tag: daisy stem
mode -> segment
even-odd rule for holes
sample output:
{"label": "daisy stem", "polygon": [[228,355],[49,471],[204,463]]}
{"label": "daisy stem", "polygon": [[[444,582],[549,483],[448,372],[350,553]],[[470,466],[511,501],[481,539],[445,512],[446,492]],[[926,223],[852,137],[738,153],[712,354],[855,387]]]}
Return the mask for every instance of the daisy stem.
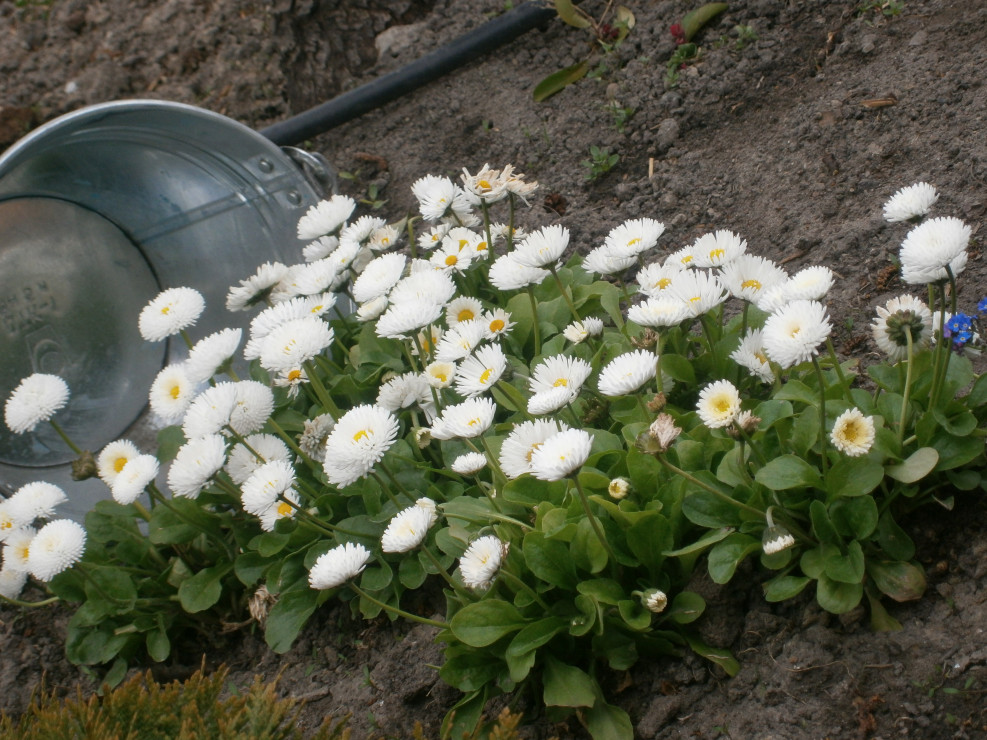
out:
{"label": "daisy stem", "polygon": [[409,216],[406,221],[406,225],[410,254],[412,260],[417,259],[417,242],[414,233],[414,223],[417,219],[417,217]]}
{"label": "daisy stem", "polygon": [[906,371],[898,430],[898,438],[899,444],[903,444],[911,386],[914,347],[911,330],[908,324],[903,322],[902,327],[904,329],[906,340]]}
{"label": "daisy stem", "polygon": [[691,474],[679,468],[667,460],[663,453],[656,456],[660,463],[664,466],[671,472],[684,478],[691,483],[699,487],[712,494],[721,500],[739,509],[755,515],[759,518],[765,518],[764,512],[759,509],[737,501],[726,494],[695,477]]}
{"label": "daisy stem", "polygon": [[291,436],[275,421],[273,417],[269,417],[266,423],[271,427],[274,431],[288,446],[293,452],[304,460],[311,467],[314,463],[313,459],[302,450]]}
{"label": "daisy stem", "polygon": [[664,339],[661,332],[656,332],[656,339],[654,351],[656,358],[656,388],[658,393],[663,393],[663,382],[661,364],[661,357],[663,349]]}
{"label": "daisy stem", "polygon": [[[948,358],[949,350],[945,337],[946,309],[945,283],[937,283],[940,290],[939,310],[940,314],[939,328],[935,333],[936,344],[933,365],[933,377],[929,407],[936,405],[945,368],[948,367]],[[946,355],[946,367],[942,363],[943,355]],[[931,300],[933,290],[930,286],[930,298]],[[930,301],[930,305],[935,305],[935,301]]]}
{"label": "daisy stem", "polygon": [[558,275],[554,264],[550,264],[548,268],[552,275],[575,320],[582,321],[576,309],[568,290]]}
{"label": "daisy stem", "polygon": [[537,594],[537,592],[517,576],[512,573],[505,568],[501,568],[499,572],[503,576],[513,585],[517,587],[529,595],[532,599],[537,604],[548,613],[550,609],[549,605]]}
{"label": "daisy stem", "polygon": [[[412,334],[412,339],[419,356],[423,362],[431,358],[425,353],[417,332]],[[407,346],[403,344],[403,346],[407,354],[411,368],[417,372],[421,371],[414,359]],[[431,324],[427,328],[430,337],[431,335]]]}
{"label": "daisy stem", "polygon": [[533,285],[528,284],[527,291],[529,296],[531,308],[533,329],[535,345],[535,357],[541,356],[541,339],[537,308],[537,303],[535,298]]}
{"label": "daisy stem", "polygon": [[[498,460],[493,454],[485,437],[481,436],[479,439],[489,463],[496,474],[501,478],[506,479],[506,477],[500,468]],[[499,513],[500,507],[490,499]]]}
{"label": "daisy stem", "polygon": [[525,416],[527,420],[533,420],[534,418],[527,410],[523,397],[518,390],[502,379],[498,379],[494,386],[491,390],[499,390],[500,394],[494,394],[498,401],[504,405],[512,408],[517,412]]}
{"label": "daisy stem", "polygon": [[185,329],[181,329],[179,333],[186,345],[188,349],[193,349],[194,343]]}
{"label": "daisy stem", "polygon": [[844,374],[833,344],[831,338],[827,336],[826,341],[827,348],[832,359],[834,369],[837,375],[846,399],[851,405],[855,405],[852,397],[850,393],[850,388],[848,383]]}
{"label": "daisy stem", "polygon": [[468,595],[462,591],[459,585],[454,581],[445,568],[438,559],[436,555],[422,542],[421,547],[422,551],[437,570],[437,572],[455,592],[459,598],[465,602],[469,601]]}
{"label": "daisy stem", "polygon": [[47,421],[74,453],[81,456],[83,452],[68,436],[59,424],[54,419],[50,419]]}
{"label": "daisy stem", "polygon": [[481,203],[481,209],[483,217],[484,232],[487,244],[487,249],[490,250],[492,244],[490,227],[489,206],[487,202],[484,199]]}
{"label": "daisy stem", "polygon": [[[635,394],[640,408],[646,420],[649,418],[650,414],[645,403],[643,395],[644,394],[638,393]],[[659,392],[661,392],[660,389],[659,387]]]}
{"label": "daisy stem", "polygon": [[516,206],[514,193],[509,193],[508,203],[509,201],[508,226],[506,236],[506,252],[510,252],[513,246],[513,241],[515,217],[515,210]]}
{"label": "daisy stem", "polygon": [[296,512],[299,516],[297,520],[301,525],[306,525],[311,529],[335,538],[337,531],[352,536],[360,536],[355,533],[334,527],[334,526],[324,522],[311,514],[301,506],[293,502],[282,494],[278,494],[277,500],[286,504]]}
{"label": "daisy stem", "polygon": [[56,602],[60,601],[60,597],[55,596],[36,602],[30,602],[10,597],[0,594],[0,602],[10,604],[14,606],[27,608],[40,607],[46,606]]}
{"label": "daisy stem", "polygon": [[174,514],[185,523],[204,534],[207,539],[213,541],[225,550],[230,561],[235,560],[235,553],[232,547],[225,539],[218,537],[206,527],[191,519],[173,505],[158,489],[156,485],[152,482],[146,488],[150,496]]}
{"label": "daisy stem", "polygon": [[572,405],[571,401],[566,403],[566,407],[573,421],[574,427],[578,428],[582,426],[581,422]]}
{"label": "daisy stem", "polygon": [[334,419],[338,420],[342,415],[339,409],[329,394],[317,373],[314,365],[310,360],[304,362],[303,366],[311,386],[314,390],[323,408],[332,415]]}
{"label": "daisy stem", "polygon": [[742,427],[736,426],[743,440],[751,450],[752,454],[756,457],[760,465],[763,466],[767,464],[767,460],[761,452],[758,446],[754,441],[751,435],[749,435]]}
{"label": "daisy stem", "polygon": [[817,357],[813,356],[812,361],[815,368],[820,388],[820,432],[821,454],[821,467],[823,476],[825,477],[828,469],[826,423],[825,404],[825,393],[826,389],[824,376]]}
{"label": "daisy stem", "polygon": [[364,591],[351,581],[348,585],[362,598],[380,607],[386,611],[416,622],[433,626],[443,629],[449,629],[449,624],[447,623],[425,618],[384,603]]}
{"label": "daisy stem", "polygon": [[[397,479],[382,460],[378,464],[388,478],[399,491],[404,495],[413,503],[416,501],[416,497],[406,490],[405,488]],[[387,490],[388,495],[390,496],[393,503],[397,506],[398,504],[396,498]],[[383,486],[383,483],[378,476],[378,480]]]}
{"label": "daisy stem", "polygon": [[597,519],[593,514],[590,507],[588,499],[579,481],[577,472],[572,478],[579,496],[584,511],[595,533],[608,555],[612,564],[616,565],[616,557],[603,532],[602,527]]}

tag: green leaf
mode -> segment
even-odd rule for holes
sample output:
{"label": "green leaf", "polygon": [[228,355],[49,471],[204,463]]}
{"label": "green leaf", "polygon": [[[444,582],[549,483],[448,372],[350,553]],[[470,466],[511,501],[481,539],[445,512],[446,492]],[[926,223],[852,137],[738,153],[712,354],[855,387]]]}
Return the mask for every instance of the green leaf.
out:
{"label": "green leaf", "polygon": [[606,703],[602,699],[584,713],[587,728],[594,740],[633,740],[634,735],[633,728],[630,718],[623,709]]}
{"label": "green leaf", "polygon": [[571,26],[578,28],[588,28],[592,25],[584,12],[580,12],[574,5],[572,0],[555,0],[555,7],[559,17],[562,21]]}
{"label": "green leaf", "polygon": [[[490,687],[488,683],[497,673],[493,673],[489,678],[479,682],[476,689],[459,689],[463,691],[472,691],[461,698],[445,716],[441,725],[440,736],[444,738],[451,738],[470,737],[474,736],[481,719],[484,708],[490,695]],[[442,673],[451,661],[447,661],[440,671],[440,675],[449,685],[459,688],[458,684],[446,678]],[[485,666],[490,667],[494,665],[488,661]]]}
{"label": "green leaf", "polygon": [[636,599],[625,599],[617,602],[618,612],[622,619],[631,629],[642,631],[650,628],[652,613],[648,610]]}
{"label": "green leaf", "polygon": [[979,458],[983,459],[985,452],[984,438],[975,436],[959,437],[949,434],[940,428],[930,442],[936,449],[939,455],[939,460],[935,470],[940,471],[951,470],[969,463]]}
{"label": "green leaf", "polygon": [[841,552],[839,548],[833,545],[823,544],[823,566],[825,576],[831,579],[842,583],[857,584],[862,583],[865,570],[865,560],[860,543],[854,540],[847,545],[845,554]]}
{"label": "green leaf", "polygon": [[670,551],[665,551],[663,554],[667,557],[679,557],[699,553],[730,535],[735,530],[731,527],[725,527],[714,530],[708,532],[694,542],[676,550]]}
{"label": "green leaf", "polygon": [[691,386],[695,384],[695,371],[691,360],[680,355],[672,354],[663,354],[661,357],[661,369],[663,373],[667,373],[672,379],[680,383]]}
{"label": "green leaf", "polygon": [[886,510],[879,518],[875,539],[881,547],[892,559],[905,561],[913,559],[915,552],[915,546],[908,534],[895,522],[890,512]]}
{"label": "green leaf", "polygon": [[626,544],[635,557],[640,561],[643,566],[651,570],[655,574],[660,571],[665,558],[664,552],[672,545],[674,541],[669,521],[661,514],[657,512],[649,512],[647,516],[641,518],[625,530]]}
{"label": "green leaf", "polygon": [[797,401],[811,406],[819,402],[820,397],[817,391],[798,380],[792,379],[785,383],[773,396],[774,400],[789,401]]}
{"label": "green leaf", "polygon": [[249,549],[256,551],[262,558],[270,558],[284,550],[290,539],[290,534],[271,531],[261,534],[252,538],[248,544]]}
{"label": "green leaf", "polygon": [[734,676],[739,672],[740,666],[739,662],[735,659],[729,651],[709,646],[699,638],[693,635],[686,634],[685,637],[691,648],[695,653],[718,665],[726,672],[728,676]]}
{"label": "green leaf", "polygon": [[578,592],[591,597],[603,604],[615,605],[627,596],[619,581],[607,578],[599,578],[580,582],[577,587]]}
{"label": "green leaf", "polygon": [[819,604],[827,611],[834,614],[843,614],[855,608],[859,603],[863,594],[863,586],[859,583],[851,583],[839,582],[831,579],[822,573],[818,578],[816,597]]}
{"label": "green leaf", "polygon": [[538,83],[533,92],[533,98],[535,102],[542,102],[562,90],[569,85],[574,83],[586,76],[590,68],[590,64],[586,59],[575,64],[550,74]]}
{"label": "green leaf", "polygon": [[591,707],[595,704],[598,689],[594,681],[590,676],[580,669],[562,662],[548,655],[546,659],[543,680],[544,685],[543,698],[545,706],[584,707]]}
{"label": "green leaf", "polygon": [[697,593],[689,591],[682,591],[674,597],[671,604],[665,613],[665,617],[678,624],[688,624],[699,618],[706,609],[706,601]]}
{"label": "green leaf", "polygon": [[267,567],[271,564],[270,560],[264,557],[258,552],[246,551],[237,556],[234,565],[234,570],[235,574],[242,584],[249,587],[254,585],[262,576]]}
{"label": "green leaf", "polygon": [[577,566],[593,574],[599,573],[606,567],[608,560],[608,554],[589,519],[583,518],[578,523],[577,528],[570,547],[570,556]]}
{"label": "green leaf", "polygon": [[157,450],[155,455],[160,463],[164,464],[173,460],[176,456],[179,449],[185,444],[186,440],[181,426],[168,426],[158,431],[157,436]]}
{"label": "green leaf", "polygon": [[156,629],[147,633],[146,638],[146,646],[148,654],[154,662],[162,662],[168,658],[170,654],[171,646],[167,633],[164,629]]}
{"label": "green leaf", "polygon": [[825,482],[828,498],[855,497],[866,495],[875,489],[883,480],[885,473],[884,467],[876,461],[868,458],[854,458],[842,456],[830,469],[826,476]]}
{"label": "green leaf", "polygon": [[872,579],[880,591],[896,601],[901,602],[916,600],[922,597],[926,589],[926,580],[922,569],[909,562],[899,561],[884,561],[868,560],[867,565],[867,573]]}
{"label": "green leaf", "polygon": [[717,16],[727,10],[729,4],[721,2],[716,3],[707,3],[683,16],[681,23],[685,35],[686,41],[690,41],[699,30]]}
{"label": "green leaf", "polygon": [[869,588],[865,591],[871,610],[871,628],[875,631],[898,631],[902,629],[902,625],[887,612],[880,600],[871,594]]}
{"label": "green leaf", "polygon": [[539,532],[529,532],[524,536],[522,550],[527,566],[535,576],[549,584],[568,590],[574,590],[578,579],[574,565],[567,545],[561,542],[547,539]]}
{"label": "green leaf", "polygon": [[859,540],[864,540],[870,537],[876,529],[879,517],[877,504],[871,496],[865,496],[856,498],[842,499],[835,502],[829,508],[830,518],[834,526],[841,535]]}
{"label": "green leaf", "polygon": [[519,655],[534,651],[546,644],[557,634],[565,630],[567,626],[566,621],[558,617],[546,617],[528,625],[519,631],[511,641],[506,650],[506,655]]}
{"label": "green leaf", "polygon": [[[738,527],[742,521],[739,515],[737,507],[706,490],[692,487],[682,504],[682,512],[691,522],[707,528]],[[707,478],[701,470],[696,473],[696,478]],[[716,485],[722,486],[714,477]],[[708,478],[713,478],[709,473]]]}
{"label": "green leaf", "polygon": [[811,582],[810,578],[802,576],[783,575],[779,575],[763,583],[763,590],[766,601],[774,603],[786,600],[797,595]]}
{"label": "green leaf", "polygon": [[785,490],[800,487],[821,487],[822,480],[817,470],[802,459],[794,455],[782,455],[770,461],[755,474],[755,481],[773,490]]}
{"label": "green leaf", "polygon": [[823,543],[838,544],[842,542],[842,539],[837,531],[830,518],[826,506],[821,501],[815,500],[810,503],[810,518],[812,522],[812,528],[818,539]]}
{"label": "green leaf", "polygon": [[458,640],[472,647],[484,647],[492,644],[505,635],[522,629],[526,622],[514,605],[499,599],[486,599],[468,605],[456,613],[450,623],[450,629]]}
{"label": "green leaf", "polygon": [[268,614],[265,626],[265,639],[268,646],[276,653],[284,653],[289,650],[308,619],[314,612],[324,592],[311,589],[306,583],[301,587],[283,592]]}
{"label": "green leaf", "polygon": [[379,566],[371,566],[366,568],[361,575],[360,587],[366,591],[373,592],[380,591],[388,587],[391,583],[393,579],[393,572],[389,564],[379,560]]}
{"label": "green leaf", "polygon": [[933,447],[924,447],[915,451],[903,462],[899,464],[888,466],[885,471],[889,477],[906,484],[914,483],[922,479],[934,470],[939,460],[939,452]]}
{"label": "green leaf", "polygon": [[94,568],[88,570],[88,576],[85,588],[88,600],[104,604],[108,613],[125,614],[131,611],[136,603],[138,592],[130,574],[122,569],[112,568]]}
{"label": "green leaf", "polygon": [[714,546],[708,555],[708,570],[713,581],[718,584],[724,584],[729,582],[740,563],[751,553],[759,549],[761,544],[759,540],[747,535],[735,532]]}
{"label": "green leaf", "polygon": [[203,611],[216,604],[222,594],[222,579],[233,567],[233,563],[223,563],[201,570],[191,577],[182,582],[178,590],[179,599],[182,606],[188,613],[195,613]]}

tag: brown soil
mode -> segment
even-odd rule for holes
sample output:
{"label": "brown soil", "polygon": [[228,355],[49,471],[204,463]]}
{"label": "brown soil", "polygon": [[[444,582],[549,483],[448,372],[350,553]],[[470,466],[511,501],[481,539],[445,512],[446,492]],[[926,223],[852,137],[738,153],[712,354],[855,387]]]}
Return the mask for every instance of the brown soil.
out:
{"label": "brown soil", "polygon": [[[899,16],[859,10],[855,0],[739,0],[697,37],[703,60],[681,72],[678,87],[665,88],[665,63],[675,46],[667,27],[697,4],[680,0],[627,0],[638,22],[626,41],[606,59],[600,79],[588,79],[539,104],[530,91],[548,74],[582,58],[587,35],[556,21],[395,102],[315,138],[309,145],[356,180],[343,180],[343,190],[361,198],[372,183],[388,201],[380,213],[394,220],[413,208],[409,185],[424,173],[457,175],[461,168],[511,163],[543,186],[538,199],[521,218],[528,226],[563,222],[583,249],[597,245],[614,224],[645,215],[667,223],[662,243],[672,250],[708,230],[727,228],[744,235],[752,251],[786,263],[788,270],[822,262],[840,275],[829,301],[843,351],[874,352],[866,331],[875,304],[904,290],[890,265],[904,232],[881,219],[881,205],[896,189],[924,179],[943,193],[935,214],[958,216],[972,225],[978,245],[987,207],[987,100],[982,79],[987,60],[987,6],[979,2],[904,0]],[[932,512],[910,523],[930,584],[923,601],[889,608],[904,630],[874,634],[862,609],[835,619],[806,599],[782,606],[764,603],[754,572],[744,570],[727,589],[698,584],[711,606],[701,625],[707,642],[732,649],[744,667],[732,680],[695,657],[642,665],[605,681],[612,700],[628,710],[640,738],[970,738],[987,736],[987,640],[987,514],[976,496],[964,495],[953,512]],[[21,0],[0,3],[0,146],[9,145],[33,126],[90,103],[148,97],[193,103],[259,129],[399,67],[505,10],[502,0],[319,1]],[[289,655],[272,655],[259,633],[237,634],[208,645],[180,645],[178,664],[161,668],[163,677],[197,666],[204,649],[210,665],[229,663],[233,685],[248,686],[254,674],[280,678],[284,694],[306,699],[305,723],[351,712],[355,737],[408,736],[415,720],[432,732],[457,695],[434,674],[442,653],[425,627],[353,621],[343,606],[320,610]],[[21,712],[44,673],[50,688],[93,687],[95,681],[63,658],[61,640],[69,611],[57,608],[21,613],[5,607],[0,612],[0,694],[5,711]],[[971,309],[987,285],[985,263],[975,247],[960,290],[960,305]],[[584,179],[590,146],[606,146],[621,156],[616,168],[595,180]],[[529,736],[584,737],[576,721],[554,727],[521,701],[533,720]],[[623,132],[615,126],[610,103],[634,111]],[[736,26],[752,26],[757,40],[738,44]],[[587,0],[582,7],[598,13],[605,3]]]}

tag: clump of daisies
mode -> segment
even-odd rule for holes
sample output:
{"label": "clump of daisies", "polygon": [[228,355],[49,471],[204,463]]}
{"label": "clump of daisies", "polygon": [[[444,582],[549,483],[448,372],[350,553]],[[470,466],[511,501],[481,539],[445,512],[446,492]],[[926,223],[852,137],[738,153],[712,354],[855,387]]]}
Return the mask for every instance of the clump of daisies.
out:
{"label": "clump of daisies", "polygon": [[[902,228],[899,258],[904,282],[929,289],[882,299],[872,320],[865,381],[858,358],[839,357],[832,341],[840,310],[830,296],[840,277],[828,265],[804,265],[791,270],[753,251],[743,235],[724,228],[683,240],[656,217],[633,218],[591,237],[577,237],[561,222],[527,230],[515,222],[537,185],[509,166],[474,171],[421,177],[412,188],[418,212],[395,222],[357,214],[354,200],[337,194],[308,209],[298,223],[299,264],[264,264],[228,292],[227,308],[250,313],[240,326],[193,338],[201,301],[191,289],[168,289],[136,317],[148,342],[179,335],[189,349],[160,371],[149,392],[150,409],[164,428],[157,452],[117,439],[99,451],[94,464],[113,501],[98,507],[97,540],[86,556],[117,575],[115,602],[70,574],[52,578],[52,592],[105,610],[99,625],[79,620],[72,645],[118,636],[98,657],[101,663],[145,651],[156,660],[166,653],[164,635],[204,612],[224,622],[248,624],[253,617],[230,609],[263,599],[264,627],[272,647],[284,650],[325,599],[340,598],[359,616],[412,619],[438,628],[448,648],[440,676],[465,691],[495,693],[537,674],[548,695],[575,680],[586,686],[601,736],[618,736],[622,717],[593,678],[596,660],[625,670],[641,651],[692,649],[711,655],[692,626],[705,604],[688,586],[696,562],[724,584],[749,557],[763,567],[765,599],[778,602],[811,588],[823,609],[843,614],[866,599],[877,625],[894,625],[881,601],[917,598],[925,583],[910,540],[894,518],[978,482],[985,463],[982,430],[987,394],[967,355],[979,345],[987,299],[966,315],[954,303],[972,228],[955,218],[929,216],[939,194],[923,182],[894,195],[883,210],[893,229]],[[43,378],[16,390],[7,405],[7,425],[18,434],[55,419],[70,397],[57,379]],[[719,658],[729,673],[737,662]]]}

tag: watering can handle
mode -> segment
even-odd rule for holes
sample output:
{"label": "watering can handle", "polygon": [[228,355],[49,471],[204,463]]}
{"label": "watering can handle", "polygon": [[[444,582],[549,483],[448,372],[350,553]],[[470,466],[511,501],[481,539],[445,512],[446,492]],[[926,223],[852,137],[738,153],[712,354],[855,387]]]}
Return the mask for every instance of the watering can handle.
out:
{"label": "watering can handle", "polygon": [[289,146],[280,147],[285,155],[295,163],[308,182],[322,195],[338,192],[338,177],[335,169],[324,156],[316,152],[311,152]]}

